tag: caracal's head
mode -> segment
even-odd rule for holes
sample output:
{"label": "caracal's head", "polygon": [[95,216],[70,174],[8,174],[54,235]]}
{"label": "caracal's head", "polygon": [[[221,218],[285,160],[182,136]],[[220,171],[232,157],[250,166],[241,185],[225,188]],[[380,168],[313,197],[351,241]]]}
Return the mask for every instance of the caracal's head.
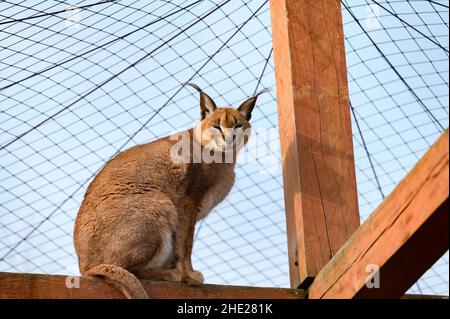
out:
{"label": "caracal's head", "polygon": [[194,87],[200,94],[201,122],[195,127],[194,132],[196,140],[204,147],[215,151],[226,152],[238,152],[247,142],[250,135],[251,126],[250,121],[252,112],[259,95],[267,91],[266,89],[245,100],[238,108],[228,107],[217,107],[215,102],[195,84],[189,83],[187,85]]}

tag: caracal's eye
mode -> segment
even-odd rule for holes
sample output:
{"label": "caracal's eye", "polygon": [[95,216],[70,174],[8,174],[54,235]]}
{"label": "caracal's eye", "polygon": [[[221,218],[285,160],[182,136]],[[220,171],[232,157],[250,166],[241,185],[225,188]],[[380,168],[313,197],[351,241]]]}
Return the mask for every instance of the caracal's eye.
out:
{"label": "caracal's eye", "polygon": [[236,129],[244,127],[243,126],[243,124],[236,124],[234,127]]}
{"label": "caracal's eye", "polygon": [[221,127],[218,125],[213,125],[212,127],[217,130],[221,131]]}

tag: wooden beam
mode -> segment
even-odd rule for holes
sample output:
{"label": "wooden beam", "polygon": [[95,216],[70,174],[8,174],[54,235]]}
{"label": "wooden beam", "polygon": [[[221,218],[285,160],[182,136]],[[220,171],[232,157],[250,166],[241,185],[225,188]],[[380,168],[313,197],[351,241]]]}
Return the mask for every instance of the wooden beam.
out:
{"label": "wooden beam", "polygon": [[[79,280],[79,288],[67,288],[66,282],[67,276],[55,275],[29,274],[15,273],[0,273],[0,299],[20,299],[24,298],[31,299],[83,299],[124,298],[123,294],[103,280],[90,277],[73,277],[68,283],[73,283]],[[276,288],[266,288],[212,285],[203,285],[194,287],[179,283],[143,281],[144,286],[150,298],[161,299],[279,299],[304,299],[304,291],[300,290]]]}
{"label": "wooden beam", "polygon": [[[309,298],[400,298],[419,278],[429,268],[449,249],[449,138],[447,129],[419,162],[358,230],[318,275],[308,291]],[[379,270],[379,288],[368,288],[366,284],[371,270],[369,265],[376,265]]]}
{"label": "wooden beam", "polygon": [[359,218],[348,93],[348,88],[340,0],[270,0],[277,95],[283,172],[291,287],[307,287],[313,278],[340,248],[359,226]]}

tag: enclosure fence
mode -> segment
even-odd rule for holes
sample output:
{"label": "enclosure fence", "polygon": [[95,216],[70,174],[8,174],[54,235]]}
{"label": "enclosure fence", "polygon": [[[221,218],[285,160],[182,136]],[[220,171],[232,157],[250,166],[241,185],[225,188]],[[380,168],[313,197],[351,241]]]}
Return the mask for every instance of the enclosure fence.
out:
{"label": "enclosure fence", "polygon": [[[200,118],[197,92],[184,87],[185,82],[195,82],[221,106],[235,106],[262,88],[274,88],[275,84],[269,0],[230,1],[36,1],[0,1],[0,271],[60,274],[79,273],[72,241],[74,219],[88,184],[107,160],[125,149],[193,126]],[[448,1],[415,0],[343,0],[342,4],[360,215],[363,222],[423,155],[448,125],[449,114],[448,95]],[[194,246],[194,267],[202,271],[207,283],[289,287],[289,277],[276,96],[273,90],[259,98],[252,119],[253,137],[245,152],[258,154],[252,160],[238,163],[236,184],[227,199],[197,226]],[[448,295],[448,251],[409,291],[415,293]]]}

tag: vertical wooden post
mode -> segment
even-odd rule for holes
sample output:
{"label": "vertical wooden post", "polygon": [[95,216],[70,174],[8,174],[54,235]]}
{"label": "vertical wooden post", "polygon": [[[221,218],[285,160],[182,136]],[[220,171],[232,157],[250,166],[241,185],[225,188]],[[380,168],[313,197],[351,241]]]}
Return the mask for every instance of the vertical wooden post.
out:
{"label": "vertical wooden post", "polygon": [[359,218],[349,105],[347,76],[340,0],[271,0],[271,13],[281,146],[290,266],[291,287],[307,288],[314,277],[346,241],[359,226]]}

